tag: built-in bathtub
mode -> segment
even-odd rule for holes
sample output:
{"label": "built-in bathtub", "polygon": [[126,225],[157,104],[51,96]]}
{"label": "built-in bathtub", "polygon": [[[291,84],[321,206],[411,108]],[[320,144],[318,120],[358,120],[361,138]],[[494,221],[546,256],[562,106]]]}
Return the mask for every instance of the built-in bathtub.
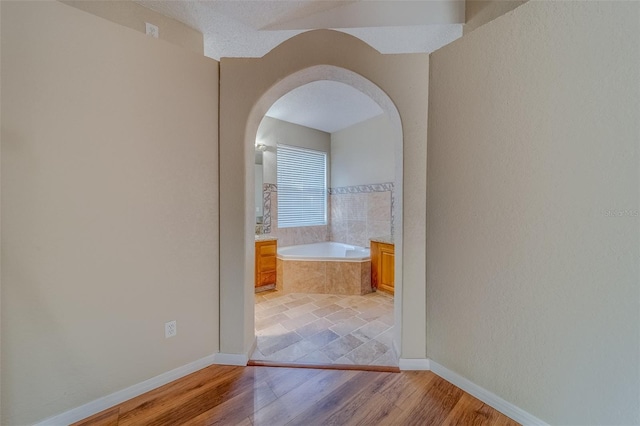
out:
{"label": "built-in bathtub", "polygon": [[371,293],[371,265],[369,249],[335,242],[323,242],[319,243],[278,248],[277,257],[277,279],[276,288],[285,293],[309,293],[332,294],[359,295]]}

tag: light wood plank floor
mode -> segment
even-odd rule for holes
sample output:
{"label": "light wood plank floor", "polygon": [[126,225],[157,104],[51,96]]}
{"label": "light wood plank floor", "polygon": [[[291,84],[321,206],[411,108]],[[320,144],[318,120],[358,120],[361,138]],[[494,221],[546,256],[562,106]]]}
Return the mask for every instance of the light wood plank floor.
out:
{"label": "light wood plank floor", "polygon": [[295,369],[291,368],[211,366],[86,419],[75,425],[241,425],[245,426],[258,425],[276,426],[281,425],[496,425],[505,426],[518,425],[515,422],[429,371],[390,373],[348,370]]}

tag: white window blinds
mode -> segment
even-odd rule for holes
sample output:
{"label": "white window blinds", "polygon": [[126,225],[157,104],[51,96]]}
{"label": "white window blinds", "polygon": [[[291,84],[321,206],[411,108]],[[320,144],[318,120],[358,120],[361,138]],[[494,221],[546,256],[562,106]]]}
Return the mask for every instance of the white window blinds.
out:
{"label": "white window blinds", "polygon": [[278,145],[277,150],[278,217],[278,228],[292,227],[326,225],[326,200],[327,196],[326,181],[326,153],[307,149],[283,145]]}

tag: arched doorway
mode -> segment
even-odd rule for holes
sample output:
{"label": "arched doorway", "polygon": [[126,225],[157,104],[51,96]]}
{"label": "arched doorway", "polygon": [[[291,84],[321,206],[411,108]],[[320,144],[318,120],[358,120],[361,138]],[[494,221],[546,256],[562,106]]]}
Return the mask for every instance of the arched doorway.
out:
{"label": "arched doorway", "polygon": [[[254,147],[259,126],[261,121],[271,106],[284,95],[297,88],[312,82],[322,80],[328,80],[346,84],[358,90],[366,95],[379,105],[389,119],[393,132],[392,142],[395,162],[394,200],[392,204],[395,230],[394,236],[395,248],[395,286],[394,309],[394,334],[393,345],[398,356],[401,348],[402,328],[402,273],[403,267],[402,232],[402,221],[403,213],[402,209],[403,177],[403,135],[401,119],[398,110],[392,100],[381,88],[362,76],[352,71],[332,65],[316,65],[291,74],[275,84],[262,95],[253,107],[248,117],[245,135],[245,149],[250,152]],[[246,210],[252,217],[255,211],[255,192],[251,177],[247,182],[246,188],[247,192],[246,200],[254,200],[254,203],[248,203]],[[246,170],[254,171],[252,157],[246,166]],[[251,262],[255,259],[249,256]]]}
{"label": "arched doorway", "polygon": [[[402,287],[397,296],[400,334],[396,340],[402,369],[403,359],[418,367],[426,364],[426,159],[429,57],[425,54],[383,55],[355,37],[332,30],[318,30],[304,33],[291,38],[261,58],[242,59],[223,58],[220,63],[220,119],[219,140],[220,172],[220,344],[216,362],[244,365],[255,341],[253,308],[254,302],[254,255],[255,215],[250,206],[254,206],[254,141],[260,120],[269,107],[279,96],[296,87],[320,78],[341,81],[379,99],[384,110],[388,110],[390,101],[397,126],[402,132],[402,149],[396,160],[402,163],[397,169],[402,175],[401,187],[396,188],[397,204],[402,206],[402,215],[396,219],[396,247],[401,249],[401,268],[395,271]],[[320,71],[326,74],[309,74]]]}

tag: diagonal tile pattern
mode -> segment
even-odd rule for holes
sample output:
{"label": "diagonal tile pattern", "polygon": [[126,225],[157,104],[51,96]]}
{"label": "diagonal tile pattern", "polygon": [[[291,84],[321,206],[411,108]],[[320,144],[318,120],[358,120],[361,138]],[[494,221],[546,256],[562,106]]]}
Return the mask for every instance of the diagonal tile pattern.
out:
{"label": "diagonal tile pattern", "polygon": [[399,361],[392,348],[393,324],[393,296],[378,292],[360,296],[351,296],[324,294],[281,293],[277,290],[255,294],[255,306],[257,346],[251,358],[255,361],[268,361],[307,364],[333,364],[397,366]]}

